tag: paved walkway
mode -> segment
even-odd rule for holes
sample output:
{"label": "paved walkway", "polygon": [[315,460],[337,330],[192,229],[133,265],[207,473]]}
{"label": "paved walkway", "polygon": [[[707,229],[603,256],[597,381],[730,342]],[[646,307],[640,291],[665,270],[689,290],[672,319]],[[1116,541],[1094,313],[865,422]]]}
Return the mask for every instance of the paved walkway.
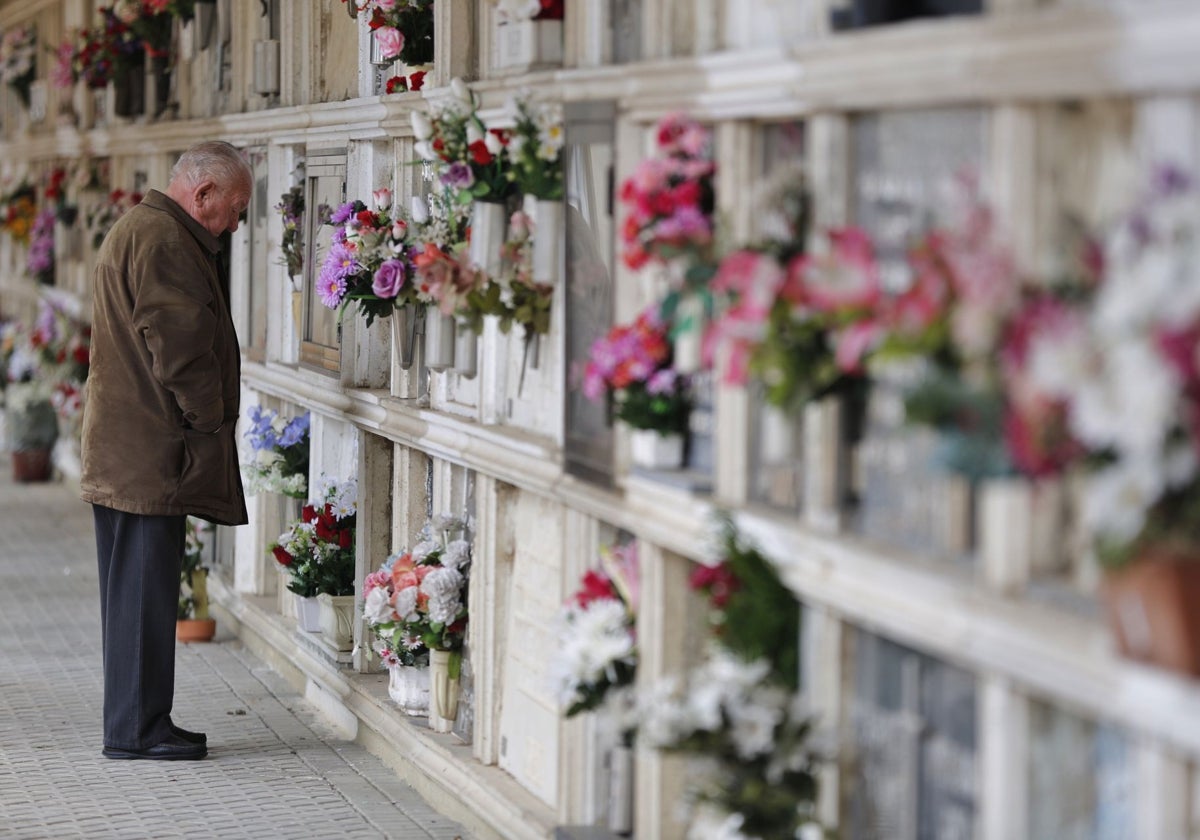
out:
{"label": "paved walkway", "polygon": [[208,732],[210,755],[202,762],[109,761],[101,757],[101,683],[98,594],[90,509],[61,484],[14,485],[8,455],[0,455],[0,837],[34,840],[45,838],[414,838],[448,840],[460,836],[462,829],[436,813],[365,748],[342,739],[276,674],[232,639],[178,647],[175,719],[182,726]]}

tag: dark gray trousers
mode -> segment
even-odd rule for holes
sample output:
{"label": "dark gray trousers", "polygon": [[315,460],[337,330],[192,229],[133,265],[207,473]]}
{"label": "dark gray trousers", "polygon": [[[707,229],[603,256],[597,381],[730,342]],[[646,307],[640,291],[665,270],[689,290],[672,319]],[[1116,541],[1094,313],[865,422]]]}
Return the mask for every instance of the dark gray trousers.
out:
{"label": "dark gray trousers", "polygon": [[99,572],[104,682],[103,745],[140,751],[164,740],[170,733],[174,689],[175,633],[182,561],[185,545],[185,516],[150,516],[133,514],[93,505]]}

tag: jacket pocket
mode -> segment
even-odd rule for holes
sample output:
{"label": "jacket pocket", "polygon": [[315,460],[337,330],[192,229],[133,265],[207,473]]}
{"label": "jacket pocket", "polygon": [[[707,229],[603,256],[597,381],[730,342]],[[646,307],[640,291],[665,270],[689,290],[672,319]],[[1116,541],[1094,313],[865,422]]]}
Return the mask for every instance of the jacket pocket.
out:
{"label": "jacket pocket", "polygon": [[208,434],[185,428],[183,432],[183,457],[177,496],[181,503],[195,502],[203,500],[227,500],[229,495],[224,441],[221,434]]}

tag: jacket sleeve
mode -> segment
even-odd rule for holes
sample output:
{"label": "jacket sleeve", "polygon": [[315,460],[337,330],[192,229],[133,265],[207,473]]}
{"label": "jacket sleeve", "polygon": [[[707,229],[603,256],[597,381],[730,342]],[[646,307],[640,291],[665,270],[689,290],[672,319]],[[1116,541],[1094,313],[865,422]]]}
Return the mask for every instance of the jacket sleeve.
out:
{"label": "jacket sleeve", "polygon": [[133,327],[142,337],[151,357],[153,375],[163,387],[173,393],[187,425],[201,433],[215,432],[223,422],[222,378],[219,359],[212,349],[217,326],[209,267],[204,260],[195,260],[190,249],[180,247],[178,242],[151,245],[131,267],[130,285],[134,300]]}

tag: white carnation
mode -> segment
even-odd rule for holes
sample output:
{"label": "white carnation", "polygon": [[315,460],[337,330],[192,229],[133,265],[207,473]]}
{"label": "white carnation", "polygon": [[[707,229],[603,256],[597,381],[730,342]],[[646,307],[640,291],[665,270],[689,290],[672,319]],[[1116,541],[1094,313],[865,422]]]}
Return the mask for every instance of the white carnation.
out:
{"label": "white carnation", "polygon": [[382,586],[377,586],[367,593],[364,603],[364,617],[369,623],[374,625],[388,623],[394,621],[397,617],[390,602],[390,597],[386,587]]}
{"label": "white carnation", "polygon": [[464,540],[457,540],[450,542],[441,558],[441,563],[443,567],[461,570],[464,566],[470,562],[470,544]]}
{"label": "white carnation", "polygon": [[395,612],[403,622],[411,622],[416,621],[420,618],[416,611],[418,592],[417,586],[412,586],[395,593],[393,606]]}

